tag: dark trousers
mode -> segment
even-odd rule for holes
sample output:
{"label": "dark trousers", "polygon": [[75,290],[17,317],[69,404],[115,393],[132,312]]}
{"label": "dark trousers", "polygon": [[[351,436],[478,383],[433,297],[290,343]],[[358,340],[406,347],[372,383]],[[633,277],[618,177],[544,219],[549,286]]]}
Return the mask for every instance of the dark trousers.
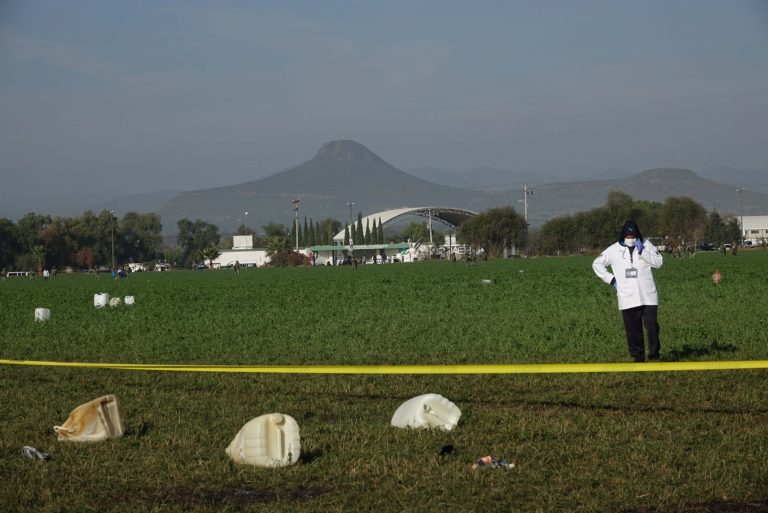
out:
{"label": "dark trousers", "polygon": [[643,324],[648,334],[648,355],[649,359],[659,359],[660,346],[659,333],[660,329],[657,319],[657,305],[646,305],[633,308],[622,310],[622,314],[626,333],[629,354],[637,361],[645,361],[645,351],[643,331]]}

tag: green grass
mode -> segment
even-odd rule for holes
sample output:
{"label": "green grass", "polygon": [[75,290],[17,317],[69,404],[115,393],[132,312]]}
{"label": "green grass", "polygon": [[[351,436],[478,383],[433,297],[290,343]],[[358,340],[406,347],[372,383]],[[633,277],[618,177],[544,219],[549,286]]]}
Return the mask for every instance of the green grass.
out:
{"label": "green grass", "polygon": [[[513,376],[242,375],[145,372],[0,366],[0,503],[5,511],[417,511],[748,511],[750,501],[765,508],[768,497],[768,406],[764,396],[768,375],[765,371]],[[495,261],[472,268],[446,263],[341,268],[249,270],[238,275],[225,271],[134,274],[122,281],[82,276],[61,276],[54,281],[10,279],[0,283],[0,358],[155,363],[265,364],[410,364],[628,361],[621,320],[612,291],[592,274],[588,257],[565,258]],[[742,252],[736,257],[705,254],[686,260],[667,259],[656,275],[661,301],[662,355],[679,360],[766,359],[766,252]],[[302,458],[297,466],[270,470],[232,464],[223,450],[247,419],[276,410],[294,416],[301,426]],[[123,403],[128,433],[124,438],[88,445],[58,443],[52,430],[75,406],[106,393],[116,393]],[[388,425],[395,408],[412,396],[430,392],[444,394],[462,409],[462,418],[454,432],[399,430]],[[134,307],[93,309],[94,292],[136,296]],[[487,454],[515,461],[517,469],[472,471],[471,462]],[[29,444],[52,454],[48,463],[25,460],[19,451]],[[53,317],[48,323],[33,323],[34,307],[50,307]],[[440,447],[450,443],[458,450],[455,456],[439,457]],[[717,267],[724,282],[715,288],[708,277]]]}

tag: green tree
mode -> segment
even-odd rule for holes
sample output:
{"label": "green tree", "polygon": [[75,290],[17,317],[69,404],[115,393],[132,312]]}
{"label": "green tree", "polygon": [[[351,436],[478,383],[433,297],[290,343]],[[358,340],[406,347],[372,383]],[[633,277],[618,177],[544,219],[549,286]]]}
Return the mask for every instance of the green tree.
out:
{"label": "green tree", "polygon": [[400,231],[398,238],[403,242],[410,241],[415,243],[420,241],[422,242],[429,241],[429,231],[427,223],[421,223],[411,222]]}
{"label": "green tree", "polygon": [[349,245],[350,237],[350,233],[349,226],[345,226],[344,233],[344,245],[347,246]]}
{"label": "green tree", "polygon": [[213,265],[212,261],[217,258],[221,254],[219,250],[216,246],[207,246],[201,251],[203,259],[208,261],[209,268],[213,268]]}
{"label": "green tree", "polygon": [[731,218],[723,223],[722,232],[722,236],[723,242],[740,243],[742,235],[739,219],[735,218]]}
{"label": "green tree", "polygon": [[382,223],[381,218],[379,218],[378,227],[378,237],[379,243],[384,244],[385,242],[383,227]]}
{"label": "green tree", "polygon": [[716,209],[715,209],[708,215],[706,234],[708,241],[719,246],[724,242],[723,234],[724,228],[724,221]]}
{"label": "green tree", "polygon": [[308,242],[307,246],[313,246],[317,244],[317,237],[316,228],[313,219],[310,219],[309,229],[309,233]]}
{"label": "green tree", "polygon": [[366,222],[364,237],[364,242],[367,246],[371,244],[371,234],[370,221],[367,217]]}
{"label": "green tree", "polygon": [[305,256],[292,250],[292,242],[286,237],[271,237],[268,242],[267,249],[267,254],[270,258],[270,265],[279,267],[286,266],[307,265],[307,260]]}
{"label": "green tree", "polygon": [[307,222],[307,218],[305,215],[304,220],[303,231],[300,232],[300,247],[304,247],[308,246],[311,234],[310,232],[310,228]]}
{"label": "green tree", "polygon": [[262,228],[267,238],[276,237],[285,237],[288,233],[288,229],[283,225],[278,223],[270,222],[266,225],[262,226]]}
{"label": "green tree", "polygon": [[161,261],[168,263],[175,267],[180,266],[183,262],[184,253],[182,249],[178,247],[165,247],[161,249],[160,255],[161,257]]}
{"label": "green tree", "polygon": [[567,216],[558,217],[550,220],[531,235],[528,249],[538,253],[550,254],[571,253],[602,249],[616,241],[621,227],[626,220],[633,219],[638,223],[645,237],[659,235],[659,221],[662,204],[655,202],[635,201],[628,195],[622,192],[613,191],[608,194],[605,206]]}
{"label": "green tree", "polygon": [[15,259],[20,250],[17,234],[17,227],[12,221],[6,218],[0,218],[0,270],[12,267]]}
{"label": "green tree", "polygon": [[84,246],[77,250],[77,251],[74,255],[74,263],[78,265],[82,269],[86,269],[91,270],[94,266],[95,253],[94,249],[90,247]]}
{"label": "green tree", "polygon": [[459,228],[459,236],[462,241],[471,245],[476,248],[484,248],[489,256],[500,256],[505,249],[513,245],[520,247],[525,245],[527,229],[527,225],[523,217],[518,214],[512,207],[502,207],[488,210],[463,222]]}
{"label": "green tree", "polygon": [[319,241],[320,244],[333,244],[333,237],[341,230],[342,224],[340,221],[330,218],[326,218],[318,223]]}
{"label": "green tree", "polygon": [[73,263],[73,257],[77,244],[71,233],[71,223],[69,219],[56,217],[40,231],[40,239],[46,251],[46,262],[49,267],[64,267]]}
{"label": "green tree", "polygon": [[38,273],[41,273],[45,265],[45,261],[46,251],[44,246],[40,245],[37,245],[32,247],[32,256],[34,257],[36,265],[36,269]]}
{"label": "green tree", "polygon": [[257,235],[255,231],[244,224],[240,224],[242,225],[239,225],[234,234],[235,235],[250,235],[255,237]]}
{"label": "green tree", "polygon": [[695,243],[705,236],[707,220],[706,212],[702,206],[690,198],[686,197],[668,197],[662,206],[660,214],[660,227],[666,237],[676,243]]}
{"label": "green tree", "polygon": [[291,241],[285,236],[271,236],[268,241],[266,254],[270,257],[273,257],[279,253],[283,252],[290,251],[292,247]]}
{"label": "green tree", "polygon": [[127,212],[118,226],[119,253],[123,261],[143,262],[150,261],[156,258],[162,242],[162,224],[159,216],[153,213],[141,214],[134,212]]}
{"label": "green tree", "polygon": [[182,250],[182,262],[185,267],[189,267],[193,263],[201,259],[203,249],[210,246],[216,246],[220,240],[220,236],[217,227],[199,219],[193,222],[185,218],[178,221],[179,232],[177,238],[178,244]]}
{"label": "green tree", "polygon": [[358,212],[358,217],[357,222],[355,228],[354,240],[354,244],[358,246],[364,244],[364,233],[363,229],[362,216],[361,212]]}

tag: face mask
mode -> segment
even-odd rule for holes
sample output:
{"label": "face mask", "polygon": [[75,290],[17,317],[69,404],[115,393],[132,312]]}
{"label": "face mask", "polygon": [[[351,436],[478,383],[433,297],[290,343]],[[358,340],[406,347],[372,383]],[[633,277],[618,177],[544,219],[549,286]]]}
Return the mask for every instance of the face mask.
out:
{"label": "face mask", "polygon": [[625,238],[624,241],[624,245],[627,247],[634,247],[635,245],[636,240],[635,238],[629,239],[631,238]]}

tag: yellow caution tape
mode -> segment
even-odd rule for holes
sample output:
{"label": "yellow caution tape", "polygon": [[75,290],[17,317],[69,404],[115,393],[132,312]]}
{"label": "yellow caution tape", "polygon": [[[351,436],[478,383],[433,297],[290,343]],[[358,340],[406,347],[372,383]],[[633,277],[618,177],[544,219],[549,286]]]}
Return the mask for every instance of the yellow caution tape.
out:
{"label": "yellow caution tape", "polygon": [[250,365],[192,365],[99,363],[11,360],[0,359],[2,365],[91,368],[129,370],[179,372],[255,373],[278,374],[526,374],[648,372],[691,371],[762,369],[768,368],[768,360],[685,362],[613,363],[541,364],[490,364],[468,365],[310,365],[303,366],[279,365],[254,366]]}

